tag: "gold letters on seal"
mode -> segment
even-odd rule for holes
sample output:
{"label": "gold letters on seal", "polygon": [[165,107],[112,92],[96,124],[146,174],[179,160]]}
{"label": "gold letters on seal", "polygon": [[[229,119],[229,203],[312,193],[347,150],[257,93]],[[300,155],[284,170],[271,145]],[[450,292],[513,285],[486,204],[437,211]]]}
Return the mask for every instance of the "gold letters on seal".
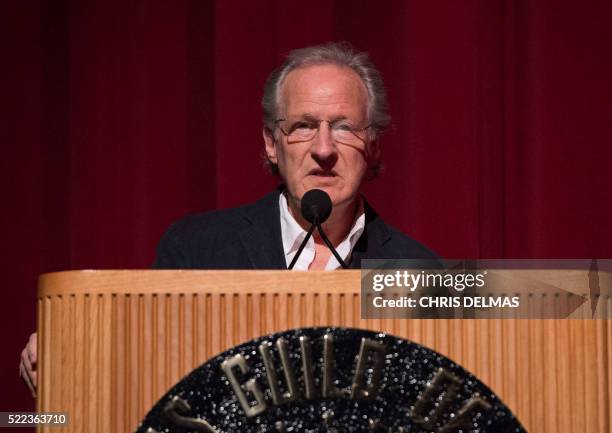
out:
{"label": "gold letters on seal", "polygon": [[[333,335],[329,333],[323,336],[323,372],[321,390],[315,389],[311,343],[308,337],[300,336],[300,356],[302,363],[304,389],[299,389],[296,372],[291,364],[286,340],[281,337],[275,343],[280,361],[280,365],[274,361],[271,351],[272,343],[264,342],[258,347],[266,370],[267,383],[275,405],[281,405],[295,400],[300,397],[309,400],[319,397],[324,398],[349,398],[359,400],[367,400],[375,397],[381,381],[386,348],[384,344],[368,338],[362,338],[360,349],[356,357],[356,368],[350,388],[338,388],[336,384]],[[263,397],[264,393],[254,378],[241,384],[236,375],[236,368],[243,375],[249,372],[249,368],[243,355],[237,354],[225,360],[221,366],[231,385],[239,403],[248,417],[256,416],[267,409],[267,404]],[[284,379],[284,390],[280,389],[278,371],[282,371]],[[251,395],[251,399],[247,398],[247,393]]]}

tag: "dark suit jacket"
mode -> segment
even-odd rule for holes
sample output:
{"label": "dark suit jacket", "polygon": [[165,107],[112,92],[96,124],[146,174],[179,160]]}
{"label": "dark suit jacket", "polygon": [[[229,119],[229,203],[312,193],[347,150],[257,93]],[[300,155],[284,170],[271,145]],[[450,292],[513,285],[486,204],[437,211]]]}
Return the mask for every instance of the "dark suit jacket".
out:
{"label": "dark suit jacket", "polygon": [[[234,209],[213,211],[203,214],[189,216],[173,224],[164,235],[158,245],[156,259],[152,268],[165,269],[287,269],[282,243],[279,210],[279,190],[276,190],[255,203]],[[366,202],[365,207],[366,220],[364,232],[353,250],[349,266],[353,268],[360,268],[362,259],[438,259],[435,254],[419,243],[383,222],[373,209]]]}

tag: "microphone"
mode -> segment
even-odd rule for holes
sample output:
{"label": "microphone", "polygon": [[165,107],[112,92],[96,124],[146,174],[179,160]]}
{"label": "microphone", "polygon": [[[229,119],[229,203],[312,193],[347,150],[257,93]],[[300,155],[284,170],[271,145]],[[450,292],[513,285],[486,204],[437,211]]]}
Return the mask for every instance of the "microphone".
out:
{"label": "microphone", "polygon": [[337,252],[323,230],[321,224],[327,220],[331,213],[332,209],[332,203],[328,194],[320,189],[313,189],[306,192],[302,198],[301,203],[301,211],[302,215],[311,225],[306,236],[301,244],[288,269],[291,270],[297,261],[316,226],[324,242],[344,270],[348,267]]}
{"label": "microphone", "polygon": [[301,201],[301,212],[303,217],[312,224],[316,224],[316,222],[322,223],[326,221],[331,214],[332,204],[330,197],[327,193],[319,189],[312,189],[305,193]]}

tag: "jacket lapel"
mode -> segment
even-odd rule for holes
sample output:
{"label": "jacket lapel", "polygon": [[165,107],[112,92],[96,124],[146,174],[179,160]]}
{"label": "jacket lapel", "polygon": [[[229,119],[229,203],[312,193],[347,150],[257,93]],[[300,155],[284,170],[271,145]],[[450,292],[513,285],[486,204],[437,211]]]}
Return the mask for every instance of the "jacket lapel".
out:
{"label": "jacket lapel", "polygon": [[361,269],[361,260],[370,259],[385,258],[385,253],[384,246],[392,236],[387,227],[377,214],[364,199],[364,203],[366,219],[365,229],[353,250],[349,267],[353,269]]}
{"label": "jacket lapel", "polygon": [[254,269],[286,269],[286,264],[282,244],[279,211],[279,190],[275,190],[257,202],[243,209],[243,216],[246,220],[248,224],[239,234],[242,243],[247,253],[247,255]]}

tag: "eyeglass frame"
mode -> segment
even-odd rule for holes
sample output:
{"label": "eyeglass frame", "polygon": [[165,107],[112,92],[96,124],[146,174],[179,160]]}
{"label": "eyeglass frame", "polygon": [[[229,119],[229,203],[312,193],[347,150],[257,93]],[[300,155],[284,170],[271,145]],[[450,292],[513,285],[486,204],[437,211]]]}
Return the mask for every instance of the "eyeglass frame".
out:
{"label": "eyeglass frame", "polygon": [[[332,131],[332,123],[341,120],[345,119],[328,120],[324,119],[313,119],[308,122],[317,122],[317,129],[315,133],[311,139],[302,141],[296,141],[295,143],[308,141],[315,137],[320,130],[320,126],[322,122],[327,122],[330,128],[330,131]],[[363,128],[357,129],[353,129],[350,131],[354,136],[365,144],[367,144],[367,140],[355,134],[355,131],[365,131],[370,128],[374,127],[375,125],[374,123],[370,123],[370,124]],[[290,133],[288,133],[277,123],[289,120],[285,118],[280,118],[275,120],[274,119],[274,123],[278,125],[278,129],[287,137],[289,137]],[[345,144],[344,142],[340,144]]]}

